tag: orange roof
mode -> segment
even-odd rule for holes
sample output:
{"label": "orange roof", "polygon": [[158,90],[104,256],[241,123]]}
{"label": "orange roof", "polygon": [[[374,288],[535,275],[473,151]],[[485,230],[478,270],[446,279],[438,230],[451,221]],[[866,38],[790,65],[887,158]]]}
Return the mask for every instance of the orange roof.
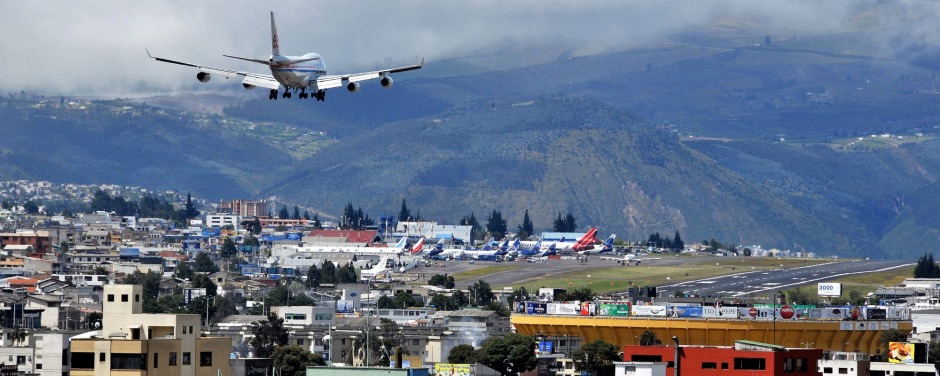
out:
{"label": "orange roof", "polygon": [[164,251],[160,251],[159,256],[165,258],[171,258],[186,259],[186,256],[178,254],[177,252],[169,250],[162,250]]}

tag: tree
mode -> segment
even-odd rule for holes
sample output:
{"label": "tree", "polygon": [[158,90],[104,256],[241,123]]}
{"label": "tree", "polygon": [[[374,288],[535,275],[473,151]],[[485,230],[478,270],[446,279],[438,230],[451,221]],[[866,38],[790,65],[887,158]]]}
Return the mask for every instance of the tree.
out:
{"label": "tree", "polygon": [[299,208],[295,203],[293,210],[293,214],[291,218],[297,220],[297,219],[301,219]]}
{"label": "tree", "polygon": [[487,232],[493,237],[500,239],[506,234],[507,230],[507,223],[505,219],[503,219],[501,212],[496,210],[493,210],[490,216],[487,220],[486,225]]}
{"label": "tree", "polygon": [[190,193],[187,193],[187,198],[185,202],[184,211],[184,218],[188,220],[189,219],[195,218],[199,216],[200,212],[196,209],[194,204]]}
{"label": "tree", "polygon": [[558,216],[553,222],[553,231],[558,232],[573,232],[577,230],[576,218],[569,212],[566,216],[562,217],[561,213],[558,211]]}
{"label": "tree", "polygon": [[[449,297],[445,295],[441,294],[436,294],[430,300],[429,304],[435,308],[440,311],[451,311],[459,309],[458,301],[453,297]],[[380,301],[383,298],[379,298]]]}
{"label": "tree", "polygon": [[662,343],[657,337],[656,333],[648,330],[645,330],[639,337],[639,346],[653,346],[662,345]]}
{"label": "tree", "polygon": [[288,332],[283,323],[283,319],[279,318],[276,314],[269,314],[266,320],[252,322],[251,327],[251,331],[254,337],[249,343],[255,351],[254,352],[256,357],[263,358],[269,357],[273,354],[275,346],[284,346],[288,344]]}
{"label": "tree", "polygon": [[574,301],[592,301],[596,298],[596,293],[592,289],[588,287],[578,287],[564,293],[564,298],[561,300]]}
{"label": "tree", "polygon": [[250,234],[255,235],[260,234],[262,230],[262,226],[258,217],[256,217],[249,221],[244,222],[244,227],[248,230]]}
{"label": "tree", "polygon": [[316,265],[311,265],[307,272],[306,276],[305,285],[311,288],[318,288],[320,284],[321,278],[321,272]]}
{"label": "tree", "polygon": [[925,253],[918,261],[915,267],[913,276],[916,278],[935,278],[940,277],[940,270],[934,261],[933,255],[931,254]]}
{"label": "tree", "polygon": [[289,219],[290,215],[287,207],[285,203],[280,209],[278,213],[278,218],[281,219]]}
{"label": "tree", "polygon": [[792,304],[809,305],[818,303],[817,299],[814,299],[806,290],[799,288],[793,288],[785,291],[786,301]]}
{"label": "tree", "polygon": [[440,274],[435,274],[428,281],[429,285],[434,286],[442,287],[447,289],[451,289],[455,287],[455,281],[453,276],[444,275]]}
{"label": "tree", "polygon": [[536,344],[533,338],[524,335],[513,333],[500,337],[491,337],[484,341],[479,351],[477,361],[495,370],[503,375],[513,375],[534,369],[537,365],[537,359],[535,355]]}
{"label": "tree", "polygon": [[288,346],[279,346],[274,349],[272,356],[274,367],[279,370],[279,376],[305,376],[307,366],[325,366],[326,363],[320,354],[314,354],[303,347],[296,345],[290,345]]}
{"label": "tree", "polygon": [[534,232],[533,224],[530,218],[528,209],[526,209],[523,220],[522,224],[518,226],[517,237],[521,239],[526,239],[530,237]]}
{"label": "tree", "polygon": [[39,212],[39,207],[35,202],[31,200],[27,200],[23,205],[24,211],[28,214],[38,214]]}
{"label": "tree", "polygon": [[192,277],[193,273],[192,267],[191,267],[189,262],[185,261],[180,261],[174,271],[174,275],[178,278],[184,279],[188,279]]}
{"label": "tree", "polygon": [[572,357],[577,371],[586,371],[587,375],[594,376],[614,376],[614,362],[621,360],[616,346],[599,339],[581,346],[581,349],[574,352]]}
{"label": "tree", "polygon": [[401,208],[398,215],[398,219],[403,222],[412,220],[411,219],[411,214],[406,204],[406,200],[407,199],[403,198]]}
{"label": "tree", "polygon": [[676,230],[675,233],[674,237],[672,241],[672,249],[681,251],[684,247],[684,242],[681,238],[680,234],[678,230]]}
{"label": "tree", "polygon": [[483,280],[479,280],[478,282],[473,285],[469,288],[471,297],[471,301],[470,304],[477,307],[485,305],[494,299],[494,295],[489,284]]}
{"label": "tree", "polygon": [[92,269],[91,274],[94,275],[106,275],[106,276],[111,274],[111,270],[110,270],[106,267],[102,265],[97,265]]}
{"label": "tree", "polygon": [[530,299],[530,296],[527,290],[524,286],[520,286],[519,288],[515,289],[512,293],[508,298],[508,302],[509,302],[511,306],[514,302],[520,302],[525,301]]}
{"label": "tree", "polygon": [[908,334],[898,329],[889,329],[883,332],[879,338],[879,342],[884,349],[886,354],[887,353],[889,342],[907,342]]}
{"label": "tree", "polygon": [[192,288],[206,288],[206,296],[216,296],[217,292],[217,286],[208,275],[204,274],[196,274],[191,278]]}
{"label": "tree", "polygon": [[321,283],[328,284],[333,284],[337,283],[336,274],[336,266],[331,261],[327,260],[322,263],[321,268]]}
{"label": "tree", "polygon": [[219,256],[225,259],[228,259],[237,255],[237,248],[235,243],[231,237],[226,236],[224,238],[222,246],[219,252]]}
{"label": "tree", "polygon": [[465,216],[459,221],[459,225],[464,226],[471,226],[471,239],[482,239],[485,235],[482,230],[482,228],[475,216],[473,212],[469,216]]}
{"label": "tree", "polygon": [[200,252],[195,258],[193,268],[194,272],[207,273],[214,273],[219,271],[218,267],[209,257],[208,252]]}
{"label": "tree", "polygon": [[507,306],[498,301],[493,300],[481,308],[481,310],[491,311],[495,311],[499,317],[510,317],[510,311]]}
{"label": "tree", "polygon": [[462,344],[453,347],[447,357],[447,362],[453,364],[473,364],[477,362],[477,352],[472,345]]}

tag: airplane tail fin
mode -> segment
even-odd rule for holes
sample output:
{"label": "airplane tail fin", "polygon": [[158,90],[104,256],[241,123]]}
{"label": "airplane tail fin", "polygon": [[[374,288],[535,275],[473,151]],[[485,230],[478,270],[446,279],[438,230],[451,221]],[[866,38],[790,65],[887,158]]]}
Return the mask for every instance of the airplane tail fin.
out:
{"label": "airplane tail fin", "polygon": [[395,248],[402,249],[405,247],[407,241],[407,237],[402,237],[399,241],[395,246]]}
{"label": "airplane tail fin", "polygon": [[425,239],[423,238],[424,237],[420,238],[418,242],[412,247],[411,252],[412,255],[416,255],[420,253],[422,251]]}
{"label": "airplane tail fin", "polygon": [[496,238],[492,237],[485,243],[485,245],[480,249],[483,250],[489,250],[492,248],[491,244],[494,240]]}
{"label": "airplane tail fin", "polygon": [[271,27],[272,49],[272,55],[276,56],[280,56],[279,49],[279,42],[275,22],[273,11],[270,12],[271,23]]}
{"label": "airplane tail fin", "polygon": [[580,238],[572,248],[576,251],[579,251],[594,243],[596,239],[595,240],[597,229],[592,227],[582,238]]}

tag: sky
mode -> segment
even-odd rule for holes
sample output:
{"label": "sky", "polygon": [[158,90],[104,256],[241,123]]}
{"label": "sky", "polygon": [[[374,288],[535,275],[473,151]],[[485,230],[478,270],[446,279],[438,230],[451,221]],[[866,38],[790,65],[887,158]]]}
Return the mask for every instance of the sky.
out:
{"label": "sky", "polygon": [[[442,1],[438,0],[376,1],[337,0],[299,1],[38,1],[0,1],[0,94],[22,91],[47,95],[86,95],[109,96],[161,94],[192,90],[196,69],[155,62],[147,57],[145,49],[156,56],[203,65],[266,73],[265,66],[224,58],[223,54],[259,58],[270,56],[269,12],[275,12],[282,54],[300,55],[311,51],[323,55],[329,73],[344,73],[417,63],[423,57],[427,63],[470,56],[498,54],[500,50],[522,46],[542,46],[560,51],[571,49],[599,51],[639,47],[675,33],[691,32],[731,20],[781,33],[811,32],[866,27],[884,29],[889,37],[901,38],[917,52],[935,43],[940,5],[926,0],[866,1],[640,0],[559,1],[555,0]],[[875,4],[889,11],[863,12]]]}

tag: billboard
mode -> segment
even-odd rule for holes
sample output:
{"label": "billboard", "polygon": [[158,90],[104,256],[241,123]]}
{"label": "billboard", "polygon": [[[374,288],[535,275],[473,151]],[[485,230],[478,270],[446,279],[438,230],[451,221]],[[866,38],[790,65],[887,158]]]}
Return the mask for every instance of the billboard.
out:
{"label": "billboard", "polygon": [[823,297],[837,297],[841,296],[842,292],[842,287],[841,283],[818,283],[817,288],[817,292],[818,296]]}
{"label": "billboard", "polygon": [[914,363],[915,355],[915,348],[913,343],[895,342],[889,342],[889,346],[888,361],[891,363]]}
{"label": "billboard", "polygon": [[526,302],[526,314],[547,314],[547,307],[545,303],[531,302]]}
{"label": "billboard", "polygon": [[340,313],[347,314],[354,313],[355,309],[355,302],[351,300],[336,300],[336,308],[335,312]]}
{"label": "billboard", "polygon": [[672,306],[668,306],[667,317],[703,317],[703,306],[674,306],[670,305]]}
{"label": "billboard", "polygon": [[439,363],[435,365],[434,370],[436,375],[441,376],[470,376],[471,364],[453,364]]}
{"label": "billboard", "polygon": [[595,303],[591,302],[582,302],[581,304],[580,315],[583,316],[592,316],[596,315],[596,307]]}
{"label": "billboard", "polygon": [[580,315],[581,307],[579,303],[547,303],[547,313],[551,315]]}
{"label": "billboard", "polygon": [[703,306],[702,309],[702,317],[711,318],[729,318],[734,319],[738,318],[738,307],[725,307]]}
{"label": "billboard", "polygon": [[631,315],[634,316],[643,316],[648,317],[652,316],[659,317],[666,317],[668,310],[666,306],[659,306],[633,305]]}
{"label": "billboard", "polygon": [[815,320],[843,320],[851,317],[852,307],[848,306],[833,306],[829,307],[826,307],[810,309],[808,312],[809,318]]}
{"label": "billboard", "polygon": [[631,310],[631,303],[627,302],[622,303],[600,303],[599,314],[602,316],[618,316],[625,317],[630,316]]}

